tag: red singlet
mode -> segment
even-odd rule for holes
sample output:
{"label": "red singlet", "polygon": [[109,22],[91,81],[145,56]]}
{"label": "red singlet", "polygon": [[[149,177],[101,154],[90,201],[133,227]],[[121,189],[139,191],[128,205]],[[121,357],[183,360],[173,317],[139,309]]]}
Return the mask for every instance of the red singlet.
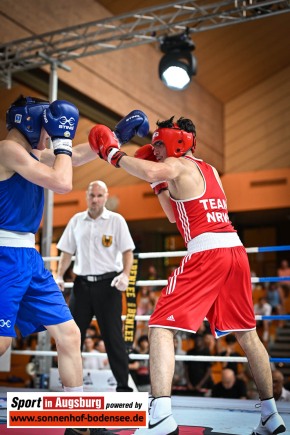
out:
{"label": "red singlet", "polygon": [[238,236],[229,219],[225,195],[210,165],[200,160],[187,156],[185,158],[197,165],[204,180],[205,190],[201,196],[185,200],[171,200],[176,219],[176,223],[188,249],[188,253],[182,260],[179,267],[170,275],[167,286],[163,289],[154,312],[151,316],[148,327],[162,327],[193,332],[197,331],[205,317],[208,319],[213,334],[218,337],[234,331],[250,330],[256,328],[256,324],[253,307],[251,277],[247,254]]}

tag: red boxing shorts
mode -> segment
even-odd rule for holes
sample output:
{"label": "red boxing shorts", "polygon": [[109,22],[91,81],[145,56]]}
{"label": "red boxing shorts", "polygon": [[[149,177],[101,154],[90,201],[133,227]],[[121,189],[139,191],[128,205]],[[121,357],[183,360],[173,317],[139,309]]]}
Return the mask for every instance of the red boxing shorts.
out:
{"label": "red boxing shorts", "polygon": [[253,307],[251,277],[247,254],[243,245],[229,248],[219,248],[186,255],[181,262],[179,267],[170,275],[167,286],[162,291],[154,312],[151,316],[148,327],[160,327],[193,332],[198,330],[205,317],[208,319],[213,336],[219,337],[234,331],[241,331],[252,330],[256,328],[256,324]]}

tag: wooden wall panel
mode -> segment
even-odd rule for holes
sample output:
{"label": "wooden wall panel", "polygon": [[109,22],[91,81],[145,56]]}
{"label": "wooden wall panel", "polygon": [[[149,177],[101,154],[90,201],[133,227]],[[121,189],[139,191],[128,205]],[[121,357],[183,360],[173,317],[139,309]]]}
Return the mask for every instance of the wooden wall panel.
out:
{"label": "wooden wall panel", "polygon": [[290,68],[286,68],[271,78],[260,84],[229,103],[225,105],[225,169],[226,173],[290,167]]}
{"label": "wooden wall panel", "polygon": [[259,171],[243,173],[233,173],[222,176],[222,181],[227,197],[229,212],[236,212],[260,210],[286,208],[290,208],[290,168],[282,169]]}
{"label": "wooden wall panel", "polygon": [[[159,203],[157,196],[153,193],[149,183],[142,182],[141,184],[133,186],[125,186],[109,187],[109,201],[111,197],[118,207],[113,210],[121,213],[127,221],[138,220],[165,218],[165,215]],[[74,214],[87,208],[85,190],[76,190],[66,195],[54,194],[54,214],[53,221],[55,227],[61,227],[66,225],[68,221]]]}
{"label": "wooden wall panel", "polygon": [[[237,173],[227,174],[221,177],[227,197],[229,212],[235,212],[252,211],[285,208],[290,208],[290,169],[280,169],[278,170],[260,171],[244,173]],[[157,198],[154,194],[148,183],[141,182],[137,185],[124,186],[116,185],[109,188],[110,197],[113,198],[117,205],[116,211],[122,214],[128,221],[166,218]],[[68,220],[77,212],[86,209],[85,192],[87,185],[84,190],[76,190],[66,195],[54,194],[54,225],[58,227],[65,226]],[[91,180],[99,178],[95,176]]]}

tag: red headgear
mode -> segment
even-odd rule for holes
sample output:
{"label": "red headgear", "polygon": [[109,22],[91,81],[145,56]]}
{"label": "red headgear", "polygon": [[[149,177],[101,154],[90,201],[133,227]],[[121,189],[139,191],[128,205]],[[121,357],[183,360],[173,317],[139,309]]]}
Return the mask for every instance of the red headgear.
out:
{"label": "red headgear", "polygon": [[196,141],[195,136],[193,132],[186,132],[185,130],[181,130],[175,123],[173,128],[159,128],[154,131],[152,138],[152,145],[158,142],[161,142],[165,145],[167,153],[167,157],[182,157],[185,153],[191,149],[194,151],[196,145]]}

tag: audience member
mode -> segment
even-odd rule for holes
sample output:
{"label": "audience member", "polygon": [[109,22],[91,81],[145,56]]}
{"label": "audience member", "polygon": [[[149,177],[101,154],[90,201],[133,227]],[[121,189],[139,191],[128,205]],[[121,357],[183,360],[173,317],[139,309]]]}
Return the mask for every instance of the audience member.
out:
{"label": "audience member", "polygon": [[247,399],[247,391],[245,382],[241,379],[237,378],[233,370],[228,368],[222,369],[222,377],[221,381],[217,383],[213,386],[211,396],[217,398],[224,398],[231,399],[229,398],[238,399]]}
{"label": "audience member", "polygon": [[219,341],[220,340],[216,340],[214,336],[210,333],[206,333],[203,335],[204,343],[205,347],[206,347],[209,349],[210,355],[217,355],[218,351],[217,352]]}
{"label": "audience member", "polygon": [[[96,345],[95,347],[97,352],[100,353],[104,354],[107,353],[104,340],[101,338],[100,337],[97,341]],[[109,370],[111,369],[108,358],[101,358],[101,365],[102,365],[101,369]]]}
{"label": "audience member", "polygon": [[[285,300],[284,293],[282,287],[276,283],[272,283],[274,282],[270,283],[269,284],[267,288],[266,293],[267,302],[271,305],[273,314],[280,315],[284,314]],[[283,321],[279,321],[278,324],[281,328],[284,325]]]}
{"label": "audience member", "polygon": [[[83,369],[90,369],[88,370],[97,369],[101,369],[101,359],[97,357],[96,358],[88,356],[83,356]],[[90,336],[86,336],[83,347],[83,351],[85,352],[97,354],[98,353],[95,348],[95,343],[94,339]]]}
{"label": "audience member", "polygon": [[[139,392],[150,392],[150,388],[149,365],[149,359],[138,360],[130,359],[129,363],[129,367],[130,373],[132,377]],[[137,344],[137,348],[133,349],[132,353],[140,355],[149,355],[149,342],[148,335],[143,335],[138,338]]]}
{"label": "audience member", "polygon": [[276,369],[272,371],[273,385],[273,392],[275,400],[278,401],[290,402],[290,391],[285,388],[284,383],[284,377],[283,373],[279,370]]}
{"label": "audience member", "polygon": [[[272,305],[267,302],[267,298],[265,297],[260,297],[258,301],[254,306],[254,311],[255,315],[270,316],[272,312]],[[269,320],[259,320],[258,322],[257,320],[257,325],[258,331],[260,326],[262,326],[263,331],[262,332],[262,339],[265,345],[268,342],[269,338]]]}
{"label": "audience member", "polygon": [[[251,278],[256,278],[257,276],[257,275],[255,271],[251,269],[250,274],[251,274]],[[257,285],[257,284],[252,282],[252,291],[254,291],[256,289]]]}
{"label": "audience member", "polygon": [[86,330],[86,337],[92,337],[95,341],[99,336],[99,334],[97,328],[94,324],[91,323],[87,329]]}
{"label": "audience member", "polygon": [[246,364],[243,364],[243,369],[239,374],[237,377],[242,380],[243,380],[246,385],[247,394],[247,398],[251,400],[259,400],[259,395],[256,384],[253,378],[253,376],[248,363],[244,363]]}
{"label": "audience member", "polygon": [[149,288],[146,286],[142,286],[144,287],[141,287],[138,293],[137,300],[137,315],[146,315],[149,309],[150,293]]}
{"label": "audience member", "polygon": [[[220,352],[220,356],[240,357],[242,355],[236,351],[237,340],[233,334],[229,334],[224,337],[226,347],[225,350],[224,350]],[[236,374],[234,375],[238,375],[239,370],[238,369],[239,367],[237,362],[233,362],[232,361],[228,362],[222,362],[222,366],[224,369],[227,368],[232,370]]]}
{"label": "audience member", "polygon": [[[172,388],[173,394],[177,394],[181,391],[182,393],[187,387],[187,382],[185,370],[185,366],[184,361],[175,360],[175,367],[173,379]],[[175,355],[185,355],[186,353],[182,348],[182,341],[181,337],[179,333],[177,333],[174,338],[174,343]]]}
{"label": "audience member", "polygon": [[[185,364],[186,373],[187,387],[191,395],[200,396],[206,395],[206,390],[211,389],[213,385],[211,370],[211,363],[204,361],[186,361]],[[202,335],[197,334],[194,338],[194,347],[187,351],[187,355],[192,356],[200,355],[205,356],[210,356],[210,352],[208,348],[204,345],[204,339]]]}
{"label": "audience member", "polygon": [[[280,266],[277,271],[277,276],[280,277],[289,277],[290,275],[290,268],[289,263],[287,259],[283,259],[280,264]],[[290,280],[288,281],[281,281],[280,284],[281,287],[284,292],[284,297],[288,297],[290,294]]]}
{"label": "audience member", "polygon": [[[147,279],[150,280],[158,280],[161,278],[158,275],[157,269],[156,269],[155,265],[151,264],[148,268],[148,272]],[[147,289],[149,289],[149,291],[156,291],[160,290],[160,287],[158,286],[151,286]]]}

